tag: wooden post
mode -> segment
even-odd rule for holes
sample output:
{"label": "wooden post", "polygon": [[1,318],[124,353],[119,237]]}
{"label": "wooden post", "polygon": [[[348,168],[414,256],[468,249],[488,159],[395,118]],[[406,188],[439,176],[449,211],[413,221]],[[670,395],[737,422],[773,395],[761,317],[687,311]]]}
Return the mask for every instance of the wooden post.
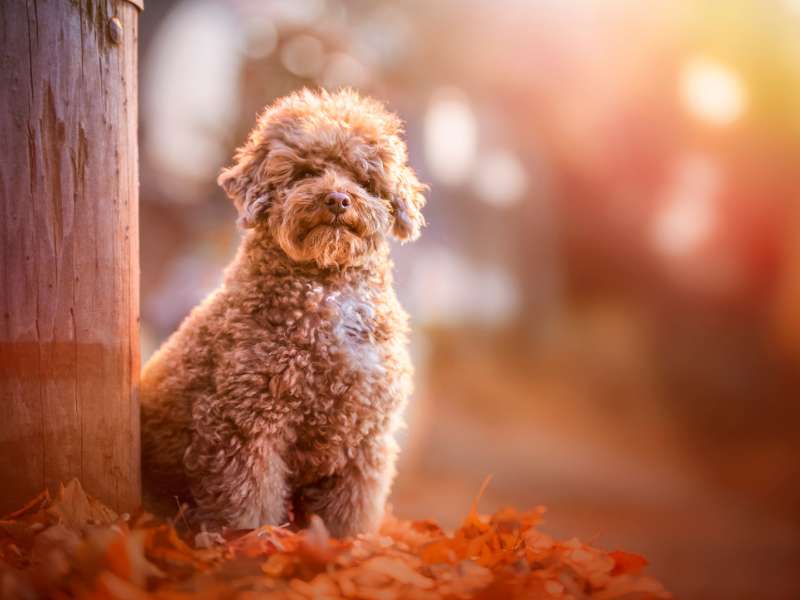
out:
{"label": "wooden post", "polygon": [[138,287],[137,22],[140,3],[129,0],[17,0],[4,2],[0,15],[0,490],[0,516],[44,489],[77,476],[87,491],[118,511],[131,510],[140,504]]}

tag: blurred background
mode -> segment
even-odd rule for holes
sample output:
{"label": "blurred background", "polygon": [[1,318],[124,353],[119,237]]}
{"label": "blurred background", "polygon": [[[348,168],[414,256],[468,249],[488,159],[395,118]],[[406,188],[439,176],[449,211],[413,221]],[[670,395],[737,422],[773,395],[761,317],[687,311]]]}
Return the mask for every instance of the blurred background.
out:
{"label": "blurred background", "polygon": [[385,101],[406,120],[411,162],[431,188],[426,214],[430,225],[417,243],[395,248],[398,293],[412,316],[417,383],[402,439],[404,452],[391,502],[397,515],[458,525],[486,474],[494,478],[479,508],[548,506],[545,531],[642,553],[677,598],[800,598],[800,122],[800,0],[546,0],[358,2],[335,0],[152,0],[140,17],[142,309],[145,360],[199,300],[215,287],[238,242],[234,209],[213,182],[266,103],[301,86],[351,86]]}

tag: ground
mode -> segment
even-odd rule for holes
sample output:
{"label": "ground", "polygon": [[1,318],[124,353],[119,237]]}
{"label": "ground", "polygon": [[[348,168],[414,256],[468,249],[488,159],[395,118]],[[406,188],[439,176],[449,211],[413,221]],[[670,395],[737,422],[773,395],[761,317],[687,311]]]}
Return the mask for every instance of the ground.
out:
{"label": "ground", "polygon": [[357,598],[368,600],[463,598],[543,598],[654,599],[671,597],[656,580],[641,574],[648,562],[638,554],[597,549],[576,539],[558,541],[537,528],[545,509],[540,506],[524,513],[508,507],[488,517],[477,514],[477,498],[460,527],[448,534],[432,521],[404,521],[388,514],[378,534],[348,539],[331,539],[320,519],[313,519],[308,529],[294,532],[287,527],[266,527],[243,531],[190,531],[177,515],[175,521],[163,522],[147,514],[119,515],[85,493],[76,479],[61,488],[54,499],[46,491],[17,511],[0,520],[0,596],[7,598],[46,597],[125,600],[199,598],[235,598],[314,599]]}

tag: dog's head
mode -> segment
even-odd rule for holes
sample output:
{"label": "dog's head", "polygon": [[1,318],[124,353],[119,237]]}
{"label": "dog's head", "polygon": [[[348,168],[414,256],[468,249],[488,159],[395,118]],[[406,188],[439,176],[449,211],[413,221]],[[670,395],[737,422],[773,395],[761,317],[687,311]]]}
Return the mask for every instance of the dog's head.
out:
{"label": "dog's head", "polygon": [[389,234],[402,241],[416,239],[425,223],[421,210],[425,202],[424,189],[407,163],[407,153],[400,120],[377,102],[349,90],[333,93],[304,90],[281,99],[265,110],[245,143],[235,154],[235,163],[220,174],[218,182],[234,202],[240,214],[240,224],[246,228],[264,228],[291,259],[301,262],[314,262],[321,267],[357,265],[380,247]]}

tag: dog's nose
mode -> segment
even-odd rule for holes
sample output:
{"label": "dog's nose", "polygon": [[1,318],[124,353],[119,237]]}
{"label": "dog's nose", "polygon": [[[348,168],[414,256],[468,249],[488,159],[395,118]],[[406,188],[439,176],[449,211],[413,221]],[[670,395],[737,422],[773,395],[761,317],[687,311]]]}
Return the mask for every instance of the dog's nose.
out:
{"label": "dog's nose", "polygon": [[326,196],[325,201],[328,210],[337,215],[344,213],[351,205],[351,199],[348,194],[341,192],[331,192]]}

